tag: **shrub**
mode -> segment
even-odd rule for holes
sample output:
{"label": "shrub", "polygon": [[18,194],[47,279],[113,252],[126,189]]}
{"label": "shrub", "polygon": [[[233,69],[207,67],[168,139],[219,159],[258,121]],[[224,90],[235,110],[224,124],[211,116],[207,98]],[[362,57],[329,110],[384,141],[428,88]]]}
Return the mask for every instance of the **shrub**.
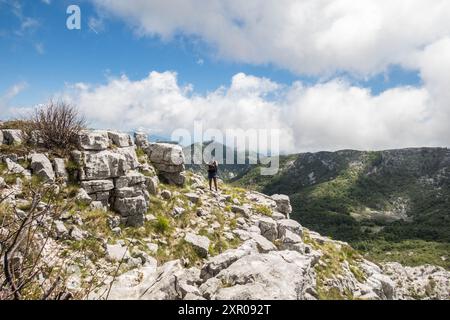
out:
{"label": "shrub", "polygon": [[164,233],[168,231],[170,228],[170,223],[169,219],[161,215],[157,217],[157,221],[155,223],[155,227],[156,231],[160,233]]}
{"label": "shrub", "polygon": [[50,103],[42,107],[35,109],[32,119],[33,127],[35,130],[39,130],[39,138],[41,138],[44,146],[50,149],[55,148],[62,150],[69,150],[77,146],[78,140],[78,133],[86,126],[86,122],[83,116],[82,117],[76,107],[65,102]]}

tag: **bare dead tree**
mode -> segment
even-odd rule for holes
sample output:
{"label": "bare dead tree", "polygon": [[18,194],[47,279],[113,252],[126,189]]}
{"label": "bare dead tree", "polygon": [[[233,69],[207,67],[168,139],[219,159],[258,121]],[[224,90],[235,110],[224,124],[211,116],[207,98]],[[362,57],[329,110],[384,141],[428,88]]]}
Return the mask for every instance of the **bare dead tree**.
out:
{"label": "bare dead tree", "polygon": [[77,140],[78,134],[82,129],[86,127],[86,120],[75,106],[63,101],[55,102],[51,101],[46,105],[35,109],[32,119],[33,127],[37,132],[42,144],[47,148],[57,148],[60,150],[66,150],[77,146]]}

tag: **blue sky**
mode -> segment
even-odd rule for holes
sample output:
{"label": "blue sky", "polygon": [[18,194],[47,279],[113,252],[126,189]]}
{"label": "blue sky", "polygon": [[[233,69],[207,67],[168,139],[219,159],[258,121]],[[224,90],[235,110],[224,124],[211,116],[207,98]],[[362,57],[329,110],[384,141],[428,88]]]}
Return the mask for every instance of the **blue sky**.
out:
{"label": "blue sky", "polygon": [[[200,5],[194,0],[86,0],[80,1],[58,0],[0,0],[0,102],[1,118],[13,117],[22,111],[53,98],[63,98],[77,105],[95,127],[112,127],[125,130],[145,129],[156,134],[169,134],[178,128],[192,129],[193,122],[201,120],[215,128],[257,128],[282,129],[283,149],[289,152],[346,149],[380,149],[419,146],[449,146],[450,97],[447,90],[450,74],[450,2],[446,0],[362,0],[355,2],[336,0],[235,1],[211,0]],[[67,6],[77,4],[81,10],[81,30],[66,29]]]}
{"label": "blue sky", "polygon": [[[65,83],[87,82],[92,83],[104,83],[108,75],[126,74],[130,79],[141,79],[151,71],[177,71],[180,84],[192,84],[198,94],[214,90],[222,85],[229,85],[232,76],[240,72],[270,79],[279,83],[290,84],[294,81],[300,80],[306,83],[314,83],[320,81],[319,77],[297,74],[271,64],[259,65],[235,62],[215,57],[212,49],[197,39],[180,35],[166,42],[157,36],[138,36],[121,20],[114,18],[105,19],[102,28],[95,32],[88,26],[89,18],[99,18],[98,12],[89,1],[53,1],[49,4],[43,1],[20,1],[23,18],[14,13],[14,1],[2,0],[0,4],[0,71],[0,92],[4,92],[14,84],[22,82],[27,84],[27,89],[13,99],[13,103],[21,105],[31,105],[43,102],[50,98],[53,93],[64,89]],[[397,66],[391,66],[387,71],[369,78],[356,78],[344,72],[338,73],[353,83],[369,88],[376,94],[386,89],[400,85],[419,85],[421,80],[416,71],[409,71]],[[66,9],[69,4],[78,4],[82,11],[82,30],[67,30],[66,25]],[[32,19],[36,24],[23,29],[24,17]]]}

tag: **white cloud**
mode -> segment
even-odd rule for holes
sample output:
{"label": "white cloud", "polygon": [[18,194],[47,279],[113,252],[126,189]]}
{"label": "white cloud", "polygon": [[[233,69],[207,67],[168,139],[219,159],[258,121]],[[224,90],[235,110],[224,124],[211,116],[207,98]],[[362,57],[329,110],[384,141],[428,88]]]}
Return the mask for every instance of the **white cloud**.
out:
{"label": "white cloud", "polygon": [[[141,35],[158,36],[164,39],[169,39],[177,34],[198,37],[216,49],[218,55],[223,58],[242,62],[258,64],[271,63],[300,74],[330,75],[337,71],[345,71],[364,76],[369,76],[383,71],[391,64],[404,64],[404,61],[440,39],[450,35],[450,0],[357,0],[293,0],[271,1],[247,0],[211,1],[185,0],[168,1],[158,0],[92,0],[99,8],[102,13],[106,12],[125,20]],[[418,69],[420,65],[408,65],[408,67]]]}
{"label": "white cloud", "polygon": [[[388,90],[376,96],[367,89],[356,87],[338,79],[309,86],[296,82],[289,86],[280,85],[268,79],[251,76],[240,73],[233,77],[230,86],[222,87],[205,95],[195,94],[190,86],[180,87],[177,82],[177,75],[173,72],[151,72],[146,78],[133,82],[125,76],[109,79],[105,85],[94,85],[82,83],[71,86],[62,96],[77,104],[96,127],[130,130],[146,127],[150,132],[170,134],[173,130],[180,128],[192,129],[194,121],[202,120],[204,128],[225,129],[281,129],[281,149],[286,152],[350,149],[380,149],[422,146],[450,146],[449,101],[447,90],[435,91],[428,88],[439,88],[442,80],[444,89],[449,74],[442,72],[442,78],[433,72],[430,81],[437,81],[437,85],[426,82],[423,87],[401,87]],[[447,42],[434,47],[429,47],[420,59],[425,61],[447,49]],[[434,66],[425,63],[423,73]]]}
{"label": "white cloud", "polygon": [[28,87],[28,84],[25,82],[22,82],[15,84],[7,89],[1,96],[0,94],[0,109],[2,117],[11,116],[12,114],[15,115],[19,112],[20,112],[19,108],[11,108],[10,105],[11,101],[18,95]]}

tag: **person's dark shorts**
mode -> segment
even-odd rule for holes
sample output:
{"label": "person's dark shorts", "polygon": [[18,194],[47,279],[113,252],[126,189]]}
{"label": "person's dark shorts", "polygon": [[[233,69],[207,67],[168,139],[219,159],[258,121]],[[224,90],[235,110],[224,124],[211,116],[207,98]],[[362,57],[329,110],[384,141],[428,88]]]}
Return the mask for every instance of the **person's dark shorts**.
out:
{"label": "person's dark shorts", "polygon": [[208,179],[218,178],[217,177],[217,172],[208,172]]}

